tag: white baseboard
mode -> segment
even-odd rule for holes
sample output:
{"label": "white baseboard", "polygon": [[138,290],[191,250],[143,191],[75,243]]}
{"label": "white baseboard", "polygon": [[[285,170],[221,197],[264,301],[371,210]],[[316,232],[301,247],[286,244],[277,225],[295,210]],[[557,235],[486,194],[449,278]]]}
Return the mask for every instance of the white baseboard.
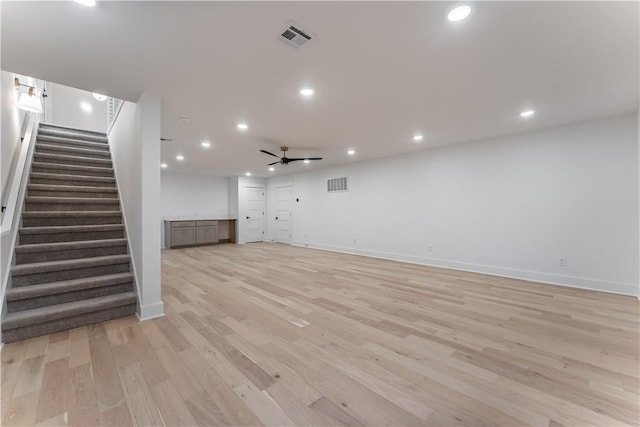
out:
{"label": "white baseboard", "polygon": [[163,302],[159,302],[159,303],[148,305],[143,306],[139,306],[139,312],[136,313],[140,321],[142,321],[160,317],[164,316],[164,306]]}
{"label": "white baseboard", "polygon": [[296,246],[371,257],[423,265],[484,274],[531,281],[562,286],[630,296],[634,296],[640,299],[640,289],[638,284],[606,281],[596,279],[547,273],[534,271],[521,270],[495,266],[467,263],[449,260],[421,257],[403,254],[390,253],[354,248],[295,241],[291,245]]}

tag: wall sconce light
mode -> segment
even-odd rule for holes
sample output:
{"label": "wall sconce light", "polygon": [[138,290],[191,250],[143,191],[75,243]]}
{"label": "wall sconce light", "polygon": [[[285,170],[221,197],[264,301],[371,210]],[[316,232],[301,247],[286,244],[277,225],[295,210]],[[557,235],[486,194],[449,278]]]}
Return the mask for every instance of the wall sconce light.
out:
{"label": "wall sconce light", "polygon": [[35,93],[35,87],[20,83],[19,79],[16,77],[14,80],[16,90],[19,90],[21,86],[29,88],[27,92],[20,95],[17,105],[17,107],[21,109],[26,111],[38,113],[42,113],[42,105],[39,98]]}

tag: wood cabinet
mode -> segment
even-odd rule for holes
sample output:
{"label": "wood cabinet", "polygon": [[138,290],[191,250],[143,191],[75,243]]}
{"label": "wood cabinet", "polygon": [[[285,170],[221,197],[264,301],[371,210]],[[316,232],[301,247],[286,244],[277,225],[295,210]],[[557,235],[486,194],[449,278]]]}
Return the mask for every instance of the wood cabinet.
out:
{"label": "wood cabinet", "polygon": [[165,221],[165,247],[170,248],[198,245],[215,244],[220,241],[229,242],[235,242],[235,220],[201,220],[181,221]]}
{"label": "wood cabinet", "polygon": [[218,225],[217,221],[196,221],[195,234],[195,244],[207,244],[218,243]]}

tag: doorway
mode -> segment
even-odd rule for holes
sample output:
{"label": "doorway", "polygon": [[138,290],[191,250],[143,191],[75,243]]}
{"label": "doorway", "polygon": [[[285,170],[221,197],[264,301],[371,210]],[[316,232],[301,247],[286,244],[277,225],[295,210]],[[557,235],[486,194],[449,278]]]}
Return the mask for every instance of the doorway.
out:
{"label": "doorway", "polygon": [[275,238],[276,242],[289,244],[291,243],[292,225],[292,187],[290,186],[275,187],[276,204],[275,229]]}
{"label": "doorway", "polygon": [[254,186],[244,186],[244,191],[246,198],[246,209],[244,215],[244,221],[246,221],[246,243],[264,241],[264,224],[265,196],[264,187]]}

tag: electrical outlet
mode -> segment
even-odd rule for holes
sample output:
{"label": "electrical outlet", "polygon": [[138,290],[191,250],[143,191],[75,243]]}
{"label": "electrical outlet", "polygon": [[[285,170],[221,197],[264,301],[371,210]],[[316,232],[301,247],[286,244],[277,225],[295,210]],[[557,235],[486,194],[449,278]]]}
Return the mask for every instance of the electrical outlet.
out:
{"label": "electrical outlet", "polygon": [[566,258],[562,257],[560,258],[559,259],[559,265],[562,267],[566,267]]}

